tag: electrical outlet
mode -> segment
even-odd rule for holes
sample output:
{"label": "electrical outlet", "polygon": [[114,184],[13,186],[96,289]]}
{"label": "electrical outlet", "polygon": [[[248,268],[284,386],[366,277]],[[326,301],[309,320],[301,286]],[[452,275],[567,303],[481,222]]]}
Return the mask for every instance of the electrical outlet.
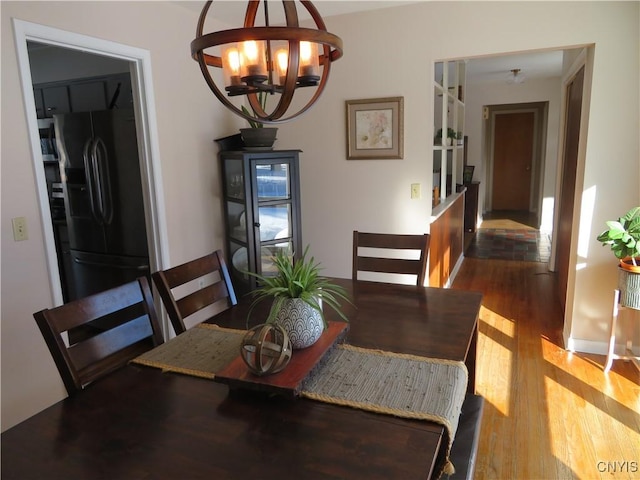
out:
{"label": "electrical outlet", "polygon": [[23,241],[28,239],[27,231],[26,218],[24,217],[17,217],[12,219],[13,235],[15,241]]}
{"label": "electrical outlet", "polygon": [[413,183],[415,184],[411,184],[411,199],[420,199],[421,197],[421,184],[419,183]]}

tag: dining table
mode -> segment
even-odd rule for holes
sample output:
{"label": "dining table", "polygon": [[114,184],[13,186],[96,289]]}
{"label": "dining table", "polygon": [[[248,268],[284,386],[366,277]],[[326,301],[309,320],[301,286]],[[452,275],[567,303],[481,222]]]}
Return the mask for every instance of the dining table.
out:
{"label": "dining table", "polygon": [[[429,479],[439,475],[434,466],[446,432],[442,424],[426,420],[405,418],[315,400],[237,388],[207,379],[131,363],[2,433],[1,438],[1,471],[3,479],[63,478],[68,479],[274,479],[279,478],[324,479]],[[344,288],[351,302],[342,302],[343,312],[349,320],[344,343],[366,349],[465,363],[468,372],[467,393],[474,394],[479,310],[483,296],[478,292],[334,278],[330,279]],[[249,314],[252,295],[242,295],[237,304],[207,321],[225,328],[244,330],[265,322],[270,304],[262,302]],[[325,306],[324,313],[329,322],[341,321],[337,313]]]}

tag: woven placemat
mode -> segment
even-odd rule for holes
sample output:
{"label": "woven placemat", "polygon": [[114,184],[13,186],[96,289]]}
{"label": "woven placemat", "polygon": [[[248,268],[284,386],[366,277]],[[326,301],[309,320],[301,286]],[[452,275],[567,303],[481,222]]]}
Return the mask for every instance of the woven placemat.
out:
{"label": "woven placemat", "polygon": [[204,378],[213,379],[215,374],[237,357],[240,352],[240,344],[246,331],[223,328],[216,325],[206,324],[199,324],[185,332],[132,360],[132,363],[158,368],[166,371],[185,374]]}
{"label": "woven placemat", "polygon": [[411,419],[419,419],[433,421],[445,427],[445,440],[436,460],[435,478],[441,477],[442,473],[453,474],[455,470],[449,459],[450,452],[467,389],[468,373],[465,363],[360,348],[343,344],[335,347],[306,380],[300,395],[311,399]]}

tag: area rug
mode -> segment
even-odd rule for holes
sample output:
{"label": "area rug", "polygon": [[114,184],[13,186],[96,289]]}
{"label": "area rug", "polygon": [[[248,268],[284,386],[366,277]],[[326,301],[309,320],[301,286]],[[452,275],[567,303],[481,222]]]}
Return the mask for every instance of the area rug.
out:
{"label": "area rug", "polygon": [[469,247],[465,252],[465,256],[472,258],[484,259],[511,260],[537,262],[549,262],[551,247],[551,240],[548,233],[530,229],[478,229]]}

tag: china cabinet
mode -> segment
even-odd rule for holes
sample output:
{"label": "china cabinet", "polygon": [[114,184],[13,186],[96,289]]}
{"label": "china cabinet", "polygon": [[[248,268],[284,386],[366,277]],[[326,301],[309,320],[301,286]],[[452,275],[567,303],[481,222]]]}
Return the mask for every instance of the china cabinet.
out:
{"label": "china cabinet", "polygon": [[299,150],[275,150],[251,151],[220,151],[220,159],[222,168],[223,200],[229,266],[234,287],[240,294],[254,289],[257,285],[257,280],[246,272],[251,272],[266,275],[275,270],[272,259],[278,249],[288,249],[298,256],[302,253],[300,209],[299,165]]}

